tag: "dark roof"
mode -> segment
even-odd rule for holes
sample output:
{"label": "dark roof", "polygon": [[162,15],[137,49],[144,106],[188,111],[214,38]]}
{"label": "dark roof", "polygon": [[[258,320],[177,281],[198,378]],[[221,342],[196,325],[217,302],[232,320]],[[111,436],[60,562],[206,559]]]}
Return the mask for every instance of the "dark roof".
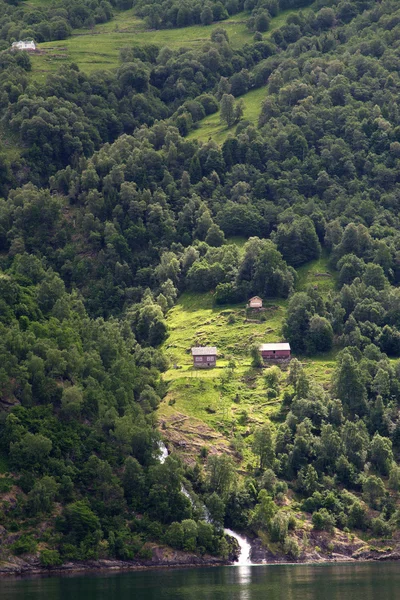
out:
{"label": "dark roof", "polygon": [[191,350],[193,356],[214,355],[218,354],[217,353],[217,348],[215,347],[193,347]]}

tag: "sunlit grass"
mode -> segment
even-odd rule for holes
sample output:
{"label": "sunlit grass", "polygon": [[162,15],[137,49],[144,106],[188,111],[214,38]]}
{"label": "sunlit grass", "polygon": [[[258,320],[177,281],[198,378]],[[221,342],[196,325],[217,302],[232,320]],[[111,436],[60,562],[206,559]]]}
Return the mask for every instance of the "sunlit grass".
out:
{"label": "sunlit grass", "polygon": [[[225,123],[221,122],[220,112],[219,111],[199,122],[198,128],[191,131],[188,137],[191,139],[197,139],[202,142],[206,142],[211,139],[220,144],[224,142],[229,135],[235,136],[236,125],[230,128],[227,127]],[[248,121],[254,125],[257,125],[263,102],[267,94],[267,86],[264,86],[251,91],[241,97],[244,103],[244,107],[243,120]]]}
{"label": "sunlit grass", "polygon": [[135,16],[133,10],[118,12],[112,20],[104,24],[100,24],[89,30],[75,30],[74,35],[66,40],[47,42],[38,45],[44,53],[32,56],[33,70],[33,77],[37,80],[44,79],[47,73],[57,70],[60,65],[73,63],[77,64],[82,71],[89,73],[99,70],[116,69],[120,64],[120,52],[122,48],[129,46],[142,46],[148,44],[155,44],[161,48],[165,46],[174,49],[185,47],[197,47],[209,41],[212,31],[220,26],[227,30],[232,48],[239,48],[252,39],[252,35],[246,25],[247,13],[240,13],[225,21],[206,26],[198,25],[176,29],[147,30],[144,21]]}
{"label": "sunlit grass", "polygon": [[327,254],[325,250],[319,259],[306,264],[301,267],[297,270],[297,274],[296,291],[304,291],[309,285],[316,287],[320,293],[325,294],[335,289],[337,281],[337,273],[330,268]]}
{"label": "sunlit grass", "polygon": [[[179,440],[181,435],[185,440],[185,453],[195,453],[201,443],[213,451],[223,443],[229,444],[236,435],[241,435],[246,441],[242,460],[246,464],[253,464],[255,459],[250,450],[253,429],[272,419],[272,423],[282,421],[281,403],[285,389],[291,389],[287,382],[287,366],[282,365],[279,389],[275,397],[270,395],[265,378],[265,369],[253,369],[249,350],[253,343],[261,343],[283,341],[282,328],[286,314],[288,300],[276,299],[264,301],[267,317],[265,323],[247,319],[245,305],[215,306],[212,293],[184,293],[168,314],[169,336],[162,349],[170,360],[170,369],[163,375],[168,387],[168,392],[158,411],[160,421],[164,423],[164,434]],[[328,389],[334,372],[336,351],[312,357],[297,356],[310,379]],[[194,369],[190,348],[195,345],[208,345],[217,346],[218,352],[217,367],[212,369]],[[302,288],[322,267],[326,268],[326,257],[315,261],[302,268],[298,285]],[[242,246],[245,241],[239,238],[237,244]],[[235,366],[230,367],[232,359]]]}

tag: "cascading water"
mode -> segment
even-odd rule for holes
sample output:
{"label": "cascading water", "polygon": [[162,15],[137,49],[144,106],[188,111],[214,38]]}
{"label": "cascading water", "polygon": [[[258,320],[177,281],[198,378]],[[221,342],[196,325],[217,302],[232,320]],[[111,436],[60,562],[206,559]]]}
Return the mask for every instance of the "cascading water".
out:
{"label": "cascading water", "polygon": [[160,456],[159,454],[159,461],[160,463],[164,463],[168,455],[168,450],[164,443],[161,440],[158,444],[161,454]]}
{"label": "cascading water", "polygon": [[[239,556],[238,560],[233,564],[240,566],[250,565],[251,563],[250,555],[251,551],[251,546],[247,540],[244,537],[229,529],[224,529],[225,534],[234,538],[237,540],[240,550]],[[160,451],[159,459],[160,463],[164,463],[168,455],[168,450],[164,443],[161,440],[158,444]],[[193,503],[193,501],[189,493],[183,485],[181,488],[181,492]],[[210,522],[210,518],[208,510],[206,506],[204,506],[204,514],[206,522]]]}
{"label": "cascading water", "polygon": [[250,553],[251,555],[251,546],[249,542],[244,537],[229,529],[224,528],[224,532],[225,534],[234,538],[237,540],[240,550],[238,559],[234,564],[238,566],[251,565]]}

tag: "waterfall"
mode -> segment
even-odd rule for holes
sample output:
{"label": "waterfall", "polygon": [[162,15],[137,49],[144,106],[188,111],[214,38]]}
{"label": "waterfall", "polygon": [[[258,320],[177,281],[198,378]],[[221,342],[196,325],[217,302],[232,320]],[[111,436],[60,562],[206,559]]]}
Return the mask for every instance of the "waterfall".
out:
{"label": "waterfall", "polygon": [[159,449],[161,453],[161,454],[159,457],[159,461],[160,463],[164,463],[168,455],[168,450],[164,443],[161,440],[158,444]]}
{"label": "waterfall", "polygon": [[[224,529],[224,533],[236,539],[238,543],[240,549],[239,558],[234,564],[238,566],[249,565],[251,564],[250,555],[251,550],[251,546],[248,541],[244,537],[229,529]],[[159,462],[164,463],[168,455],[168,450],[164,443],[161,440],[158,444],[159,449],[161,453],[159,456]],[[209,512],[206,506],[204,504],[204,517],[207,523],[211,523]],[[182,484],[181,491],[190,501],[193,505],[193,501],[185,487]]]}
{"label": "waterfall", "polygon": [[229,529],[224,529],[224,533],[236,539],[239,545],[240,551],[239,558],[234,564],[238,566],[250,565],[251,563],[250,555],[251,551],[251,546],[249,542],[244,537]]}

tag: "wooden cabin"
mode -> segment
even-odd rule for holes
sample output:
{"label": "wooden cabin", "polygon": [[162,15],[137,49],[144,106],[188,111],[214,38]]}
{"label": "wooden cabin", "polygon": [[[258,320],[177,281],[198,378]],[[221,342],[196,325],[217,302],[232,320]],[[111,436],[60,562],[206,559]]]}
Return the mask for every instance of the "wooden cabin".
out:
{"label": "wooden cabin", "polygon": [[275,360],[290,360],[291,356],[291,351],[290,344],[285,342],[286,343],[272,343],[262,344],[260,347],[260,352],[262,357],[264,361]]}
{"label": "wooden cabin", "polygon": [[193,361],[194,367],[199,368],[210,368],[216,366],[217,352],[217,347],[193,347],[191,350]]}
{"label": "wooden cabin", "polygon": [[248,302],[248,307],[251,308],[259,309],[262,308],[263,304],[263,302],[261,298],[257,296],[253,296]]}

